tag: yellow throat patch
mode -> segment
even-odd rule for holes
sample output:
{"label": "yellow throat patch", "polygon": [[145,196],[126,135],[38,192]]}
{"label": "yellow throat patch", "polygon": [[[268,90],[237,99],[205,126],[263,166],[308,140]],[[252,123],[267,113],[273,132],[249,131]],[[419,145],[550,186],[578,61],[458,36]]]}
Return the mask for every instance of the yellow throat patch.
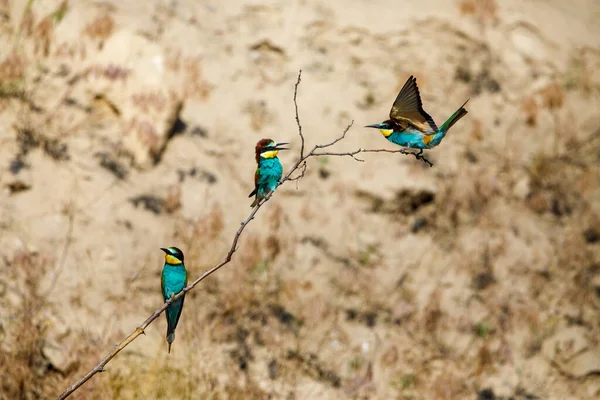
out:
{"label": "yellow throat patch", "polygon": [[165,257],[166,264],[167,263],[173,265],[178,265],[182,263],[180,260],[173,256],[169,254],[168,253]]}
{"label": "yellow throat patch", "polygon": [[277,156],[279,151],[277,150],[272,150],[274,151],[269,151],[261,153],[261,157],[268,159],[273,158]]}
{"label": "yellow throat patch", "polygon": [[387,138],[388,137],[393,133],[393,130],[391,129],[380,129],[380,131],[383,135],[383,136]]}

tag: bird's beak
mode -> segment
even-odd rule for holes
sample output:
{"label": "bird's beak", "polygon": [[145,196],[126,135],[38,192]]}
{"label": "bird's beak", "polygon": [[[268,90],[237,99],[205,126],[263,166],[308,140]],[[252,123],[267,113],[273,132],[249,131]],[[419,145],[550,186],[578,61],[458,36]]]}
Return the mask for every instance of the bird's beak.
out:
{"label": "bird's beak", "polygon": [[283,143],[278,143],[275,145],[275,149],[278,150],[288,150],[289,148],[280,147],[280,146],[284,146],[290,144],[286,142],[281,142]]}
{"label": "bird's beak", "polygon": [[369,125],[367,125],[364,127],[371,128],[380,128],[380,124],[373,124]]}
{"label": "bird's beak", "polygon": [[167,248],[160,248],[160,250],[161,250],[167,254],[171,254],[170,253]]}

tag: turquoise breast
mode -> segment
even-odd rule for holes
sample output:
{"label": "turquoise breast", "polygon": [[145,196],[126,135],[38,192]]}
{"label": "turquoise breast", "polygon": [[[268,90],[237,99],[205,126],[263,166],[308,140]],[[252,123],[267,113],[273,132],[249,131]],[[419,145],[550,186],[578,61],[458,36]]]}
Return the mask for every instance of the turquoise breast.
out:
{"label": "turquoise breast", "polygon": [[260,196],[264,195],[268,192],[274,190],[282,176],[283,170],[282,166],[278,158],[276,157],[274,158],[266,159],[262,159],[259,166],[260,172],[258,183],[258,192]]}
{"label": "turquoise breast", "polygon": [[163,278],[164,286],[163,297],[165,300],[171,297],[171,294],[180,292],[185,286],[186,280],[186,273],[185,268],[182,263],[181,265],[175,265],[177,266],[170,265],[166,265],[163,270]]}
{"label": "turquoise breast", "polygon": [[423,134],[419,133],[413,133],[406,131],[401,132],[394,132],[389,136],[387,138],[389,141],[403,147],[406,147],[422,149],[428,149],[429,147],[423,141]]}

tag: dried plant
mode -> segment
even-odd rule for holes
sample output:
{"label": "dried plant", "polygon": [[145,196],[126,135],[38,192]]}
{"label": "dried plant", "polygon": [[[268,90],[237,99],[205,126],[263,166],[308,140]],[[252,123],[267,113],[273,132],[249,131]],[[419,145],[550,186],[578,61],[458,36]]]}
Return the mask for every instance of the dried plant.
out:
{"label": "dried plant", "polygon": [[12,311],[9,318],[13,323],[8,325],[6,329],[0,329],[0,374],[2,378],[2,393],[0,399],[17,399],[46,398],[51,395],[51,391],[60,377],[51,367],[43,353],[46,337],[46,326],[44,322],[44,315],[47,304],[45,299],[40,292],[39,285],[41,281],[39,278],[46,269],[47,261],[40,256],[27,251],[18,252],[9,262],[9,278],[11,282],[16,283],[20,301],[18,305],[8,306]]}
{"label": "dried plant", "polygon": [[26,64],[24,57],[13,51],[0,63],[0,98],[5,97],[24,97],[24,83]]}

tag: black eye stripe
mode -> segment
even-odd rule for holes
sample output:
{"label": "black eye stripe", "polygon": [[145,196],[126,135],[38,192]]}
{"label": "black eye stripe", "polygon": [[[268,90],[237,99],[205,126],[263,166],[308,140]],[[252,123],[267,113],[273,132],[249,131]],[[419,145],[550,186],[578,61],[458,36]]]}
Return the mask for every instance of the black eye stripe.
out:
{"label": "black eye stripe", "polygon": [[169,255],[173,257],[174,257],[182,262],[184,261],[184,256],[182,252],[177,248],[169,248]]}

